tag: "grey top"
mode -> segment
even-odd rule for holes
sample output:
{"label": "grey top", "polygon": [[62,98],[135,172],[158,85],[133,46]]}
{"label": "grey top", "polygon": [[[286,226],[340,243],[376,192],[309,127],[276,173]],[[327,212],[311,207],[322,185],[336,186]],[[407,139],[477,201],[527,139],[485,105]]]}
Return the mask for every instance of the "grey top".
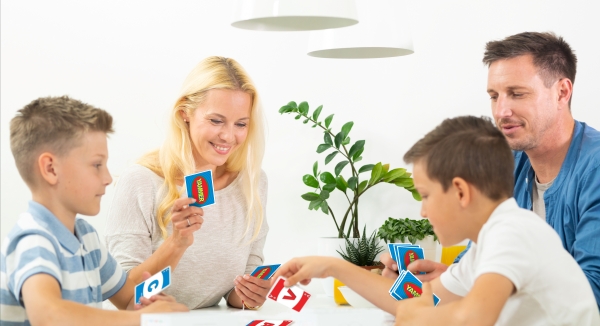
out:
{"label": "grey top", "polygon": [[552,185],[555,179],[554,179],[547,183],[539,183],[536,176],[534,179],[535,181],[533,185],[532,198],[532,210],[540,217],[545,221],[546,219],[546,211],[545,206],[544,195],[545,191],[549,189]]}
{"label": "grey top", "polygon": [[[194,242],[186,251],[172,273],[172,285],[164,292],[175,297],[177,301],[193,309],[216,305],[234,286],[233,280],[238,275],[252,272],[254,268],[263,263],[263,249],[268,231],[266,213],[258,236],[252,241],[253,227],[244,235],[246,228],[246,203],[242,191],[242,180],[239,176],[225,188],[215,192],[215,204],[204,208],[204,222],[201,229],[194,233]],[[106,244],[109,251],[126,271],[144,262],[164,242],[156,219],[157,207],[165,194],[164,179],[141,165],[134,165],[126,170],[120,177],[116,185],[114,197],[108,214],[106,230]],[[259,195],[264,212],[266,212],[267,186],[266,174],[262,170],[259,185]],[[167,226],[168,234],[172,234],[172,224]]]}

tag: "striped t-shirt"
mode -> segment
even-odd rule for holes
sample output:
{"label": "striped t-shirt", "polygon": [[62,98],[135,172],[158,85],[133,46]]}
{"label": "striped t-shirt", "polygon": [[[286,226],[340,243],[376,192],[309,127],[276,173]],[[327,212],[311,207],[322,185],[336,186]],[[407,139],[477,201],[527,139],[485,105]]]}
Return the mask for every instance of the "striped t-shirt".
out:
{"label": "striped t-shirt", "polygon": [[71,233],[50,211],[38,203],[30,201],[27,213],[21,214],[17,222],[3,243],[1,256],[0,321],[1,325],[29,325],[21,294],[23,283],[32,275],[43,273],[53,276],[59,283],[63,299],[78,302],[88,306],[101,308],[103,300],[108,299],[121,289],[126,279],[126,274],[100,241],[95,229],[83,219],[77,218],[75,222],[75,234]]}

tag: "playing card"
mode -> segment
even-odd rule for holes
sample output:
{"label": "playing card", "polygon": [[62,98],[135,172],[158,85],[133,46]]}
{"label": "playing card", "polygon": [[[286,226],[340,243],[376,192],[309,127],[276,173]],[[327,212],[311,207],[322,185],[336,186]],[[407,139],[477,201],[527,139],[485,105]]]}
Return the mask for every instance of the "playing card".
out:
{"label": "playing card", "polygon": [[247,326],[284,326],[292,324],[294,322],[291,320],[255,320],[246,325]]}
{"label": "playing card", "polygon": [[284,287],[284,283],[286,280],[286,278],[279,276],[268,294],[268,298],[291,308],[296,311],[300,312],[304,306],[311,295],[299,287],[295,285],[288,288]]}
{"label": "playing card", "polygon": [[193,206],[202,207],[214,204],[215,203],[214,192],[214,188],[212,174],[212,170],[207,170],[194,174],[185,176],[185,185],[188,198],[194,198],[197,202],[190,204]]}
{"label": "playing card", "polygon": [[168,266],[158,273],[153,275],[145,281],[139,284],[135,288],[135,303],[139,305],[141,297],[149,298],[154,295],[158,294],[171,285],[171,270],[170,266]]}
{"label": "playing card", "polygon": [[256,277],[260,279],[268,280],[269,279],[273,276],[275,272],[281,265],[282,264],[275,264],[273,265],[264,265],[256,267],[255,270],[249,275]]}
{"label": "playing card", "polygon": [[[396,282],[394,283],[393,290],[390,294],[395,298],[399,297],[402,299],[408,299],[421,296],[422,292],[422,282],[415,277],[410,271],[407,271],[402,278],[398,278]],[[434,305],[437,305],[440,299],[433,293],[434,301]]]}
{"label": "playing card", "polygon": [[418,247],[397,247],[396,250],[397,262],[400,269],[406,270],[408,265],[412,262],[419,259],[424,259],[424,252],[422,248]]}
{"label": "playing card", "polygon": [[410,243],[389,243],[388,245],[388,249],[393,260],[397,262],[396,249],[398,247],[413,247],[420,248],[420,246],[418,245],[414,245]]}

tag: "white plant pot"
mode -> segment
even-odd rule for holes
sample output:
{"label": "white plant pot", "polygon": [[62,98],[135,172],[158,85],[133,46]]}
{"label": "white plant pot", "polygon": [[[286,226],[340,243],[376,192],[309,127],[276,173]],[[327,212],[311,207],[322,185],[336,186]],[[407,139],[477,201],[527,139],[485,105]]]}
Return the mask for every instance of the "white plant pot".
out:
{"label": "white plant pot", "polygon": [[[442,254],[441,246],[438,241],[435,241],[433,236],[427,236],[422,240],[418,240],[413,244],[420,245],[424,252],[425,259],[430,260],[437,262],[441,262],[441,252]],[[394,243],[401,243],[400,239],[395,239]]]}
{"label": "white plant pot", "polygon": [[[317,247],[319,256],[327,256],[331,257],[342,258],[337,251],[342,251],[345,247],[346,244],[345,239],[341,238],[333,237],[324,237],[318,238]],[[333,278],[329,277],[321,280],[326,296],[333,297]]]}

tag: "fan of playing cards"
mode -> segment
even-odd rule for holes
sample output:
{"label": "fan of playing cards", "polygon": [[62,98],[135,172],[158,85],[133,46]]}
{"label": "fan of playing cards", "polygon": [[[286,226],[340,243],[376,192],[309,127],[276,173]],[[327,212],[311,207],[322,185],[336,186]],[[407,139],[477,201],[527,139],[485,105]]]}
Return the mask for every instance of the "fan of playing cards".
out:
{"label": "fan of playing cards", "polygon": [[[419,245],[415,245],[408,243],[391,243],[387,245],[392,259],[396,262],[400,271],[398,277],[392,286],[389,291],[390,295],[397,300],[399,300],[421,296],[422,292],[422,282],[413,275],[407,268],[410,263],[416,260],[425,258],[423,250]],[[439,299],[434,293],[434,305],[438,305]]]}

